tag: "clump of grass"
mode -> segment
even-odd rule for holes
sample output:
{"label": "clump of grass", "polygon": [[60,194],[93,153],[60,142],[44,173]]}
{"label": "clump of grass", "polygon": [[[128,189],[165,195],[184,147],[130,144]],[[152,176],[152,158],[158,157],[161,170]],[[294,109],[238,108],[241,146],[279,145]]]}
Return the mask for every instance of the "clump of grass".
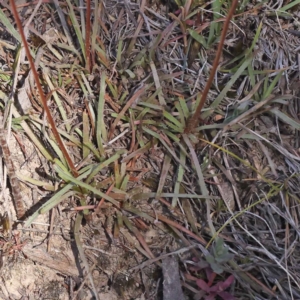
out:
{"label": "clump of grass", "polygon": [[[286,92],[279,92],[292,75],[291,66],[284,63],[283,52],[274,59],[269,48],[264,52],[264,39],[269,39],[266,24],[255,20],[254,26],[247,17],[255,11],[260,21],[265,8],[259,5],[250,10],[251,2],[245,1],[239,4],[233,20],[237,0],[230,5],[216,0],[212,4],[184,2],[179,11],[164,15],[163,9],[155,11],[141,3],[138,15],[133,7],[86,1],[86,9],[67,0],[66,8],[69,14],[67,19],[58,2],[55,4],[66,39],[57,41],[52,45],[46,42],[43,49],[49,55],[56,57],[56,66],[51,77],[47,73],[47,63],[53,68],[49,61],[40,61],[41,78],[37,72],[32,58],[38,57],[26,40],[13,3],[14,12],[18,27],[17,32],[1,9],[1,19],[7,31],[24,45],[38,92],[31,91],[35,112],[21,117],[12,104],[13,129],[24,131],[45,159],[52,164],[53,175],[51,181],[22,177],[23,181],[52,192],[50,200],[34,207],[25,225],[29,226],[40,214],[44,214],[69,199],[69,209],[76,209],[74,232],[77,246],[96,298],[98,297],[97,287],[89,271],[89,265],[79,233],[83,217],[87,222],[96,217],[104,206],[113,207],[113,230],[107,231],[114,242],[121,235],[132,244],[140,255],[159,265],[159,258],[145,240],[144,230],[151,228],[162,233],[171,229],[171,236],[189,248],[196,243],[202,251],[191,250],[191,255],[208,257],[210,273],[220,271],[236,275],[234,297],[244,299],[243,289],[247,287],[249,296],[258,297],[274,296],[276,288],[279,296],[296,295],[298,274],[292,267],[293,259],[297,260],[297,255],[286,257],[286,250],[293,246],[288,237],[297,232],[295,227],[299,162],[295,144],[291,146],[286,139],[300,129],[297,114],[288,110],[292,97]],[[198,288],[214,297],[232,284],[232,276],[213,285],[212,278],[205,278],[210,282],[198,281]],[[234,57],[231,52],[237,43],[237,30],[243,35],[252,35],[243,49]],[[272,10],[286,17],[297,2]],[[143,182],[151,182],[142,177],[150,172],[156,173],[156,180],[146,191]],[[204,54],[214,50],[218,46],[212,66]],[[280,45],[284,45],[283,30],[275,23],[281,30],[277,37]],[[245,17],[245,32],[235,26]],[[186,288],[193,292],[193,280],[187,279]],[[47,123],[40,116],[41,110],[46,112]],[[283,276],[287,278],[285,286],[278,281]],[[64,217],[73,217],[69,210]],[[3,74],[2,81],[11,80]],[[82,99],[81,104],[76,106],[77,99]],[[63,57],[70,57],[68,62],[63,61]],[[219,245],[219,251],[214,250],[215,244]],[[269,270],[275,275],[270,279]]]}

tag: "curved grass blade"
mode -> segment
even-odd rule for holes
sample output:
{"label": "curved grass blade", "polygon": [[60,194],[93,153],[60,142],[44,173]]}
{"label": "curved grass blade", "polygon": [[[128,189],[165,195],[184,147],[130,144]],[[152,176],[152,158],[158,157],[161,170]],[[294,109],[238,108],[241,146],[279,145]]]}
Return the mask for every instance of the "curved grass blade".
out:
{"label": "curved grass blade", "polygon": [[80,26],[77,20],[72,4],[70,0],[66,0],[67,3],[69,8],[69,14],[73,27],[73,28],[75,32],[79,43],[81,48],[81,51],[85,59],[85,46],[83,40],[82,34],[80,30]]}
{"label": "curved grass blade", "polygon": [[[30,226],[31,223],[38,217],[42,210],[42,213],[45,213],[54,207],[58,204],[63,200],[62,198],[69,190],[73,188],[75,184],[71,183],[68,183],[52,197],[45,203],[35,212],[29,217],[25,223],[24,227]],[[83,179],[90,174],[91,170],[88,170],[88,171],[84,173],[77,177],[77,180],[81,180]],[[55,168],[59,168],[60,167],[54,166]],[[61,168],[61,172],[63,173],[63,171]]]}
{"label": "curved grass blade", "polygon": [[86,180],[86,182],[87,184],[91,182],[95,175],[99,173],[104,167],[106,167],[112,163],[116,161],[120,158],[120,156],[126,152],[125,150],[120,150],[111,157],[98,165],[98,167],[96,167],[88,177]]}
{"label": "curved grass blade", "polygon": [[183,124],[179,123],[181,122],[179,121],[169,113],[165,110],[163,112],[163,116],[171,122],[176,126],[179,128],[177,130],[179,131],[184,129]]}
{"label": "curved grass blade", "polygon": [[[69,176],[66,172],[64,175],[64,176],[68,181],[74,185],[77,185],[81,187],[94,193],[94,194],[99,196],[105,199],[118,207],[119,207],[119,202],[118,202],[114,199],[113,198],[108,196],[104,193],[101,192],[95,188],[77,179],[80,177],[75,178],[70,175]],[[62,173],[62,170],[61,171]]]}
{"label": "curved grass blade", "polygon": [[[20,124],[27,135],[41,153],[48,161],[52,161],[53,163],[53,158],[49,152],[48,152],[44,146],[36,136],[33,132],[32,130],[25,121],[21,121]],[[15,118],[19,118],[21,117],[13,103],[11,105],[11,109],[12,113]]]}
{"label": "curved grass blade", "polygon": [[285,12],[290,9],[296,5],[300,4],[300,0],[297,0],[293,1],[284,6],[277,10],[280,12]]}
{"label": "curved grass blade", "polygon": [[145,127],[142,127],[144,131],[148,133],[159,140],[169,152],[178,163],[180,163],[180,161],[173,150],[170,148],[164,140],[165,139],[162,139],[160,135],[153,131]]}
{"label": "curved grass blade", "polygon": [[[276,85],[278,82],[280,78],[282,78],[283,71],[280,71],[272,81],[270,85],[266,88],[264,89],[264,93],[262,97],[262,99],[264,99],[271,95],[271,94],[274,90]],[[266,77],[266,82],[268,82],[268,77]]]}
{"label": "curved grass blade", "polygon": [[44,73],[44,77],[46,81],[53,96],[56,104],[66,128],[67,132],[70,132],[71,128],[70,124],[66,121],[68,120],[67,114],[64,108],[64,106],[57,93],[55,88],[52,83],[49,77],[46,73]]}
{"label": "curved grass blade", "polygon": [[[186,144],[190,151],[191,155],[191,159],[193,162],[198,178],[199,185],[201,189],[202,194],[207,197],[209,193],[206,187],[203,174],[197,156],[193,147],[187,135],[183,133],[183,138]],[[211,232],[213,235],[216,231],[213,224],[211,217],[211,209],[210,202],[207,198],[206,200],[207,212],[207,221]]]}
{"label": "curved grass blade", "polygon": [[20,35],[8,19],[5,14],[4,14],[2,9],[0,9],[0,18],[1,22],[4,26],[7,31],[16,39],[20,42],[21,42],[21,37]]}
{"label": "curved grass blade", "polygon": [[300,123],[295,120],[291,118],[287,115],[280,111],[276,108],[274,108],[270,110],[271,113],[275,115],[280,119],[287,124],[288,124],[294,128],[294,129],[299,130],[300,130]]}
{"label": "curved grass blade", "polygon": [[[248,66],[252,61],[253,58],[251,54],[250,56],[245,59],[245,60],[236,72],[231,78],[225,87],[211,105],[211,106],[209,107],[214,109],[218,107],[223,99],[224,99],[227,93],[231,88],[234,83],[239,79],[242,73]],[[214,110],[209,110],[208,112],[204,112],[202,118],[204,118],[204,119],[210,115],[213,111]]]}

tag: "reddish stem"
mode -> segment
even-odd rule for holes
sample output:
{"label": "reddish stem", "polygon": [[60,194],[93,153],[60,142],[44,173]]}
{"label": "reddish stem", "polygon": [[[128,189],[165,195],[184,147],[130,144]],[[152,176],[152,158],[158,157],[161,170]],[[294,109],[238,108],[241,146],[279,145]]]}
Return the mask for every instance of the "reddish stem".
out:
{"label": "reddish stem", "polygon": [[232,4],[225,21],[218,48],[211,72],[208,80],[202,95],[201,100],[194,114],[188,122],[186,127],[185,129],[185,133],[188,134],[195,128],[196,128],[200,118],[201,111],[204,105],[209,91],[215,75],[216,71],[218,67],[220,58],[222,53],[224,43],[230,22],[235,10],[238,3],[238,0],[233,0]]}
{"label": "reddish stem", "polygon": [[46,98],[44,94],[40,83],[38,74],[35,67],[32,57],[30,53],[29,47],[25,37],[24,32],[22,28],[22,24],[20,20],[14,0],[10,0],[10,2],[15,20],[20,34],[22,39],[22,40],[31,69],[33,73],[37,87],[47,118],[52,130],[56,140],[68,164],[70,169],[75,177],[77,177],[78,173],[68,153],[58,132],[50,112],[49,107],[48,109]]}
{"label": "reddish stem", "polygon": [[[91,24],[91,2],[92,1],[88,0],[86,2],[87,7],[86,12],[86,28],[85,45],[86,63],[86,69],[90,72],[91,72],[90,59],[90,42]],[[96,9],[95,10],[96,12]],[[95,17],[96,19],[96,16]]]}

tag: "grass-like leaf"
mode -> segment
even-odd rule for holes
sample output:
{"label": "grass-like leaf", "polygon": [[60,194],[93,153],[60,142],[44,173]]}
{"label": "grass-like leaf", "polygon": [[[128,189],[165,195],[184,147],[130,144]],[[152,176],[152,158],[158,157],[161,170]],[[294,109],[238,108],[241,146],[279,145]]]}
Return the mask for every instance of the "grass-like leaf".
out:
{"label": "grass-like leaf", "polygon": [[[262,99],[269,97],[273,91],[276,85],[282,76],[283,72],[281,70],[281,73],[280,71],[272,81],[270,85],[265,87],[264,90],[263,96]],[[268,83],[268,78],[267,76],[265,82]]]}
{"label": "grass-like leaf", "polygon": [[293,1],[280,8],[278,11],[282,12],[286,12],[287,11],[295,6],[300,4],[300,0],[297,0]]}
{"label": "grass-like leaf", "polygon": [[204,48],[207,49],[209,48],[205,39],[202,35],[199,35],[196,31],[192,29],[188,29],[188,31],[192,38],[196,40],[199,44],[203,45]]}
{"label": "grass-like leaf", "polygon": [[97,143],[100,155],[104,158],[105,154],[102,141],[107,136],[104,121],[104,113],[105,93],[106,86],[105,79],[106,81],[105,75],[103,72],[101,79],[100,86],[100,90],[98,102],[98,106],[97,113],[98,113],[97,120],[96,135]]}
{"label": "grass-like leaf", "polygon": [[[185,165],[186,159],[186,154],[184,151],[180,150],[180,160],[181,164],[179,164],[178,169],[177,178],[176,182],[174,186],[174,194],[179,194],[180,190],[180,188],[183,178],[184,174],[184,170],[183,166]],[[172,202],[172,207],[176,207],[177,205],[178,197],[173,197]]]}
{"label": "grass-like leaf", "polygon": [[[218,107],[221,102],[225,97],[227,93],[231,88],[234,83],[239,79],[242,73],[248,66],[251,62],[252,60],[252,56],[248,56],[243,63],[236,72],[231,78],[224,88],[218,96],[213,102],[210,107],[212,109],[214,109]],[[203,113],[203,118],[205,118],[209,116],[209,115],[213,113],[213,110],[209,110],[209,111]]]}
{"label": "grass-like leaf", "polygon": [[21,37],[17,30],[14,27],[8,19],[4,13],[2,9],[0,9],[0,18],[1,22],[14,38],[20,42],[21,42]]}
{"label": "grass-like leaf", "polygon": [[296,121],[287,115],[276,108],[274,108],[269,111],[276,116],[284,122],[289,125],[293,128],[299,131],[300,131],[300,123],[297,121]]}
{"label": "grass-like leaf", "polygon": [[86,180],[86,183],[90,183],[96,174],[98,174],[103,168],[108,166],[112,163],[118,160],[122,154],[124,154],[125,151],[124,150],[120,150],[111,157],[98,165],[97,167],[93,168],[92,172],[91,173]]}
{"label": "grass-like leaf", "polygon": [[69,14],[73,27],[74,30],[76,34],[77,39],[81,48],[82,53],[85,59],[85,47],[83,39],[81,29],[80,31],[80,26],[77,20],[77,18],[74,11],[73,6],[73,5],[70,0],[66,0],[69,8]]}

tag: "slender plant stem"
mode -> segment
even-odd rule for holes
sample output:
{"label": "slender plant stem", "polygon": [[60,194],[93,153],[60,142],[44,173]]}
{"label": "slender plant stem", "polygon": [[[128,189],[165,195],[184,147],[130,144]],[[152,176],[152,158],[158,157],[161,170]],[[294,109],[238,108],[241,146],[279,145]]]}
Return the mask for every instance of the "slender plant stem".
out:
{"label": "slender plant stem", "polygon": [[[86,69],[90,72],[91,72],[90,59],[90,43],[91,25],[91,2],[92,1],[88,0],[86,2],[87,9],[86,10],[86,28],[85,43],[86,61]],[[96,15],[95,18],[97,17]]]}
{"label": "slender plant stem", "polygon": [[34,76],[37,87],[43,106],[49,123],[53,132],[55,138],[68,164],[70,169],[75,177],[77,177],[78,173],[73,163],[73,162],[68,153],[58,132],[50,112],[49,107],[48,109],[46,98],[43,92],[39,79],[39,77],[34,64],[27,41],[26,40],[22,26],[22,24],[20,20],[14,0],[10,0],[10,2],[17,26],[22,39],[23,44],[25,48],[26,54],[28,58],[29,64]]}
{"label": "slender plant stem", "polygon": [[218,67],[220,58],[222,53],[223,47],[228,29],[231,19],[234,13],[238,3],[238,0],[233,0],[232,4],[225,21],[218,48],[211,72],[208,80],[202,95],[201,100],[194,114],[190,119],[187,124],[185,131],[186,134],[190,133],[193,129],[197,127],[198,123],[200,120],[200,114],[202,109],[204,105],[213,80]]}

